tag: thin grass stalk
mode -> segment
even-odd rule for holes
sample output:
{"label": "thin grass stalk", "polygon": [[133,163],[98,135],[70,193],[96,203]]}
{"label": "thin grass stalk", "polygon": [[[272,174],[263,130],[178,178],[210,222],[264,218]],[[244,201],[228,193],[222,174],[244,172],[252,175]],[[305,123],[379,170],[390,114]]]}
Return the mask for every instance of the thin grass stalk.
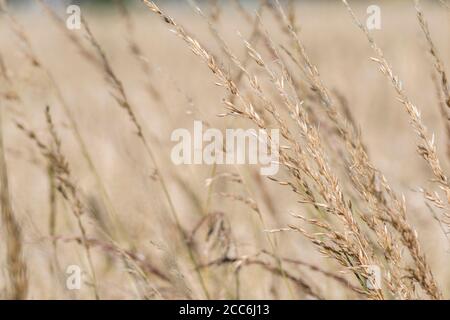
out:
{"label": "thin grass stalk", "polygon": [[9,283],[10,287],[7,293],[8,299],[17,300],[23,300],[27,298],[29,285],[28,283],[27,266],[24,256],[23,239],[22,229],[20,226],[12,206],[9,187],[5,150],[3,142],[3,104],[0,99],[0,194],[1,216],[4,241],[6,245],[6,256],[7,274],[9,278]]}
{"label": "thin grass stalk", "polygon": [[[32,64],[32,65],[41,70],[48,80],[54,92],[62,107],[66,117],[69,121],[70,126],[79,146],[83,156],[86,161],[91,172],[95,180],[97,188],[100,190],[102,198],[104,202],[116,236],[125,236],[125,232],[121,229],[121,225],[118,220],[118,214],[106,190],[106,188],[90,155],[86,144],[82,138],[81,131],[70,108],[61,91],[57,81],[53,76],[49,69],[42,63],[35,52],[22,26],[9,11],[7,6],[5,0],[0,0],[0,9],[6,13],[12,29],[16,36],[20,39],[23,44],[22,51]],[[48,11],[52,12],[45,3],[39,0],[35,0],[40,4]],[[88,53],[85,54],[91,59],[94,58]]]}
{"label": "thin grass stalk", "polygon": [[[394,73],[383,52],[377,44],[367,28],[361,22],[356,16],[354,12],[346,0],[342,0],[353,20],[367,38],[371,47],[378,57],[371,59],[379,65],[381,71],[390,81],[397,94],[399,102],[404,105],[406,111],[410,118],[412,126],[418,137],[421,142],[418,146],[418,152],[430,167],[438,183],[449,196],[450,194],[450,186],[447,178],[440,164],[435,144],[434,135],[430,139],[426,128],[423,123],[420,111],[411,101],[407,96],[405,92],[401,81]],[[419,273],[416,275],[422,287],[427,293],[431,297],[435,299],[441,299],[442,295],[435,281],[431,271],[423,255],[420,250],[417,238],[413,235],[407,236],[406,241],[412,244],[410,252],[419,269]]]}
{"label": "thin grass stalk", "polygon": [[[164,179],[159,168],[155,155],[148,142],[144,134],[143,129],[139,121],[135,111],[129,102],[128,98],[122,83],[116,75],[111,66],[111,65],[102,48],[94,36],[86,20],[82,17],[82,23],[87,33],[90,42],[98,54],[108,81],[111,86],[115,89],[116,93],[113,97],[122,109],[126,112],[130,119],[136,130],[136,133],[150,159],[155,167],[155,171],[159,178],[158,180],[162,188],[165,197],[168,203],[171,214],[181,238],[187,249],[189,257],[194,265],[197,265],[196,259],[193,250],[186,242],[184,238],[184,232],[177,212]],[[197,269],[197,274],[205,295],[208,299],[210,297],[203,278],[200,272]]]}

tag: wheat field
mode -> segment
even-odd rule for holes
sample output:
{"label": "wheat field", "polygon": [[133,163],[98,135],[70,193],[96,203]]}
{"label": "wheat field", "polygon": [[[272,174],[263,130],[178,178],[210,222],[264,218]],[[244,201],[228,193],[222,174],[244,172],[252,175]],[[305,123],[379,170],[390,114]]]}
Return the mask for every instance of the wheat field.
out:
{"label": "wheat field", "polygon": [[[444,1],[375,1],[381,9],[381,30],[366,30],[368,1],[274,1],[201,1],[131,1],[130,7],[117,0],[104,10],[82,5],[81,30],[68,30],[65,13],[38,1],[28,8],[16,8],[11,1],[0,1],[0,168],[1,189],[0,298],[7,299],[450,299],[450,238],[450,92],[447,75],[450,65],[450,5]],[[211,128],[278,129],[281,135],[278,174],[262,177],[257,165],[175,165],[171,159],[171,133],[178,128],[192,129],[196,120]],[[79,270],[81,283],[73,282]]]}

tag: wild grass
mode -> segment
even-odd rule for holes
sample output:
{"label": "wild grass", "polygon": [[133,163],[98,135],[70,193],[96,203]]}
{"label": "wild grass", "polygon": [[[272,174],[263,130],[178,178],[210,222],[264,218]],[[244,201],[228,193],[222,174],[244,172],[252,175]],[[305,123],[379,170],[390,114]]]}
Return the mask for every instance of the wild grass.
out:
{"label": "wild grass", "polygon": [[[450,211],[449,150],[450,143],[448,63],[449,14],[447,2],[407,1],[397,4],[381,2],[383,29],[371,32],[365,25],[365,3],[342,0],[332,4],[301,4],[295,1],[261,0],[252,9],[240,2],[188,1],[176,8],[163,2],[143,0],[130,7],[116,0],[106,15],[83,11],[81,30],[69,31],[60,15],[40,0],[35,0],[41,14],[11,11],[6,1],[0,1],[0,42],[16,48],[15,55],[0,49],[0,134],[1,218],[5,243],[0,251],[5,285],[2,296],[7,299],[62,298],[87,299],[240,299],[244,298],[293,299],[446,299],[450,297],[449,244]],[[256,166],[189,165],[176,167],[170,160],[171,132],[178,127],[190,129],[194,120],[202,120],[206,127],[274,129],[281,131],[279,174],[262,178]],[[68,290],[66,268],[77,264],[84,272],[80,290]],[[380,269],[381,287],[372,272],[374,266]]]}

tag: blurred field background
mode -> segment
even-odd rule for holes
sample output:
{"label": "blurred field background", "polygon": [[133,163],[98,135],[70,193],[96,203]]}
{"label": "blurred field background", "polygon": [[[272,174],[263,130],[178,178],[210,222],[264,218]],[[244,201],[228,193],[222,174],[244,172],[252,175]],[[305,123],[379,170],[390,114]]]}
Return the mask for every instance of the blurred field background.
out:
{"label": "blurred field background", "polygon": [[[55,190],[48,161],[30,139],[18,129],[16,122],[24,124],[44,141],[50,141],[45,109],[48,105],[66,157],[86,211],[82,217],[89,237],[98,241],[90,246],[100,299],[184,298],[247,299],[314,299],[305,289],[276,272],[276,260],[259,252],[265,250],[319,267],[358,285],[350,271],[319,252],[309,239],[294,231],[270,233],[266,231],[304,224],[293,213],[315,218],[314,210],[299,203],[296,195],[287,188],[258,175],[258,166],[237,166],[174,166],[170,160],[172,130],[179,128],[192,129],[194,120],[202,120],[215,128],[252,127],[248,120],[234,117],[232,121],[216,116],[224,111],[223,101],[228,95],[204,63],[175,35],[139,1],[127,1],[134,30],[131,35],[114,1],[99,7],[82,5],[82,12],[120,80],[143,128],[144,134],[155,154],[159,175],[123,109],[118,106],[102,73],[85,58],[68,38],[66,33],[41,7],[10,1],[12,14],[21,25],[42,65],[50,72],[69,107],[100,179],[104,185],[109,204],[81,150],[56,92],[47,75],[24,55],[23,42],[14,32],[5,14],[0,14],[0,51],[11,83],[1,78],[0,87],[4,146],[11,203],[23,236],[23,256],[27,266],[27,299],[94,299],[92,277],[82,244],[76,220],[67,201]],[[311,58],[331,92],[349,106],[373,163],[385,176],[398,194],[404,195],[408,210],[408,220],[417,232],[420,244],[444,297],[450,297],[449,242],[419,190],[433,186],[431,170],[417,153],[416,140],[408,118],[389,83],[370,58],[373,54],[363,35],[354,24],[340,1],[294,1],[295,21]],[[450,160],[446,154],[447,135],[433,78],[433,61],[418,23],[413,1],[376,1],[382,11],[382,28],[373,34],[401,79],[409,97],[421,108],[423,121],[435,137],[442,165],[448,173]],[[200,7],[208,14],[234,53],[243,60],[247,54],[242,39],[250,36],[253,26],[234,3],[230,2],[200,2]],[[234,75],[237,69],[223,54],[205,22],[185,1],[158,1],[159,5],[221,59],[224,68]],[[361,297],[338,281],[304,265],[282,263],[287,271],[310,285],[326,299],[352,299]],[[421,1],[439,54],[447,68],[450,64],[450,11],[435,1]],[[204,265],[226,256],[259,259],[273,266],[273,270],[243,261],[210,266],[197,271],[172,216],[159,179],[164,179],[197,264]],[[261,11],[261,19],[274,42],[287,44],[291,41],[268,8]],[[79,265],[85,273],[81,290],[69,291],[65,286],[68,265]],[[0,288],[5,296],[10,288],[6,261],[7,249],[1,241]],[[128,48],[128,37],[135,37],[150,68],[146,71]],[[352,5],[359,17],[364,19],[369,2],[353,1]],[[329,160],[339,176],[345,176],[342,163],[335,153]],[[71,31],[90,52],[94,52],[83,30]],[[118,229],[113,232],[107,212],[113,210],[117,215]],[[336,139],[324,121],[319,133],[329,137],[332,145]],[[245,4],[246,13],[253,17],[257,2]],[[254,62],[248,68],[258,76],[265,76]],[[268,96],[281,103],[273,89],[267,88]],[[270,60],[262,42],[255,45]],[[249,89],[243,84],[245,95],[256,101]],[[318,108],[319,125],[326,112]],[[59,16],[66,17],[60,6],[55,6]],[[255,202],[260,213],[254,211]]]}

